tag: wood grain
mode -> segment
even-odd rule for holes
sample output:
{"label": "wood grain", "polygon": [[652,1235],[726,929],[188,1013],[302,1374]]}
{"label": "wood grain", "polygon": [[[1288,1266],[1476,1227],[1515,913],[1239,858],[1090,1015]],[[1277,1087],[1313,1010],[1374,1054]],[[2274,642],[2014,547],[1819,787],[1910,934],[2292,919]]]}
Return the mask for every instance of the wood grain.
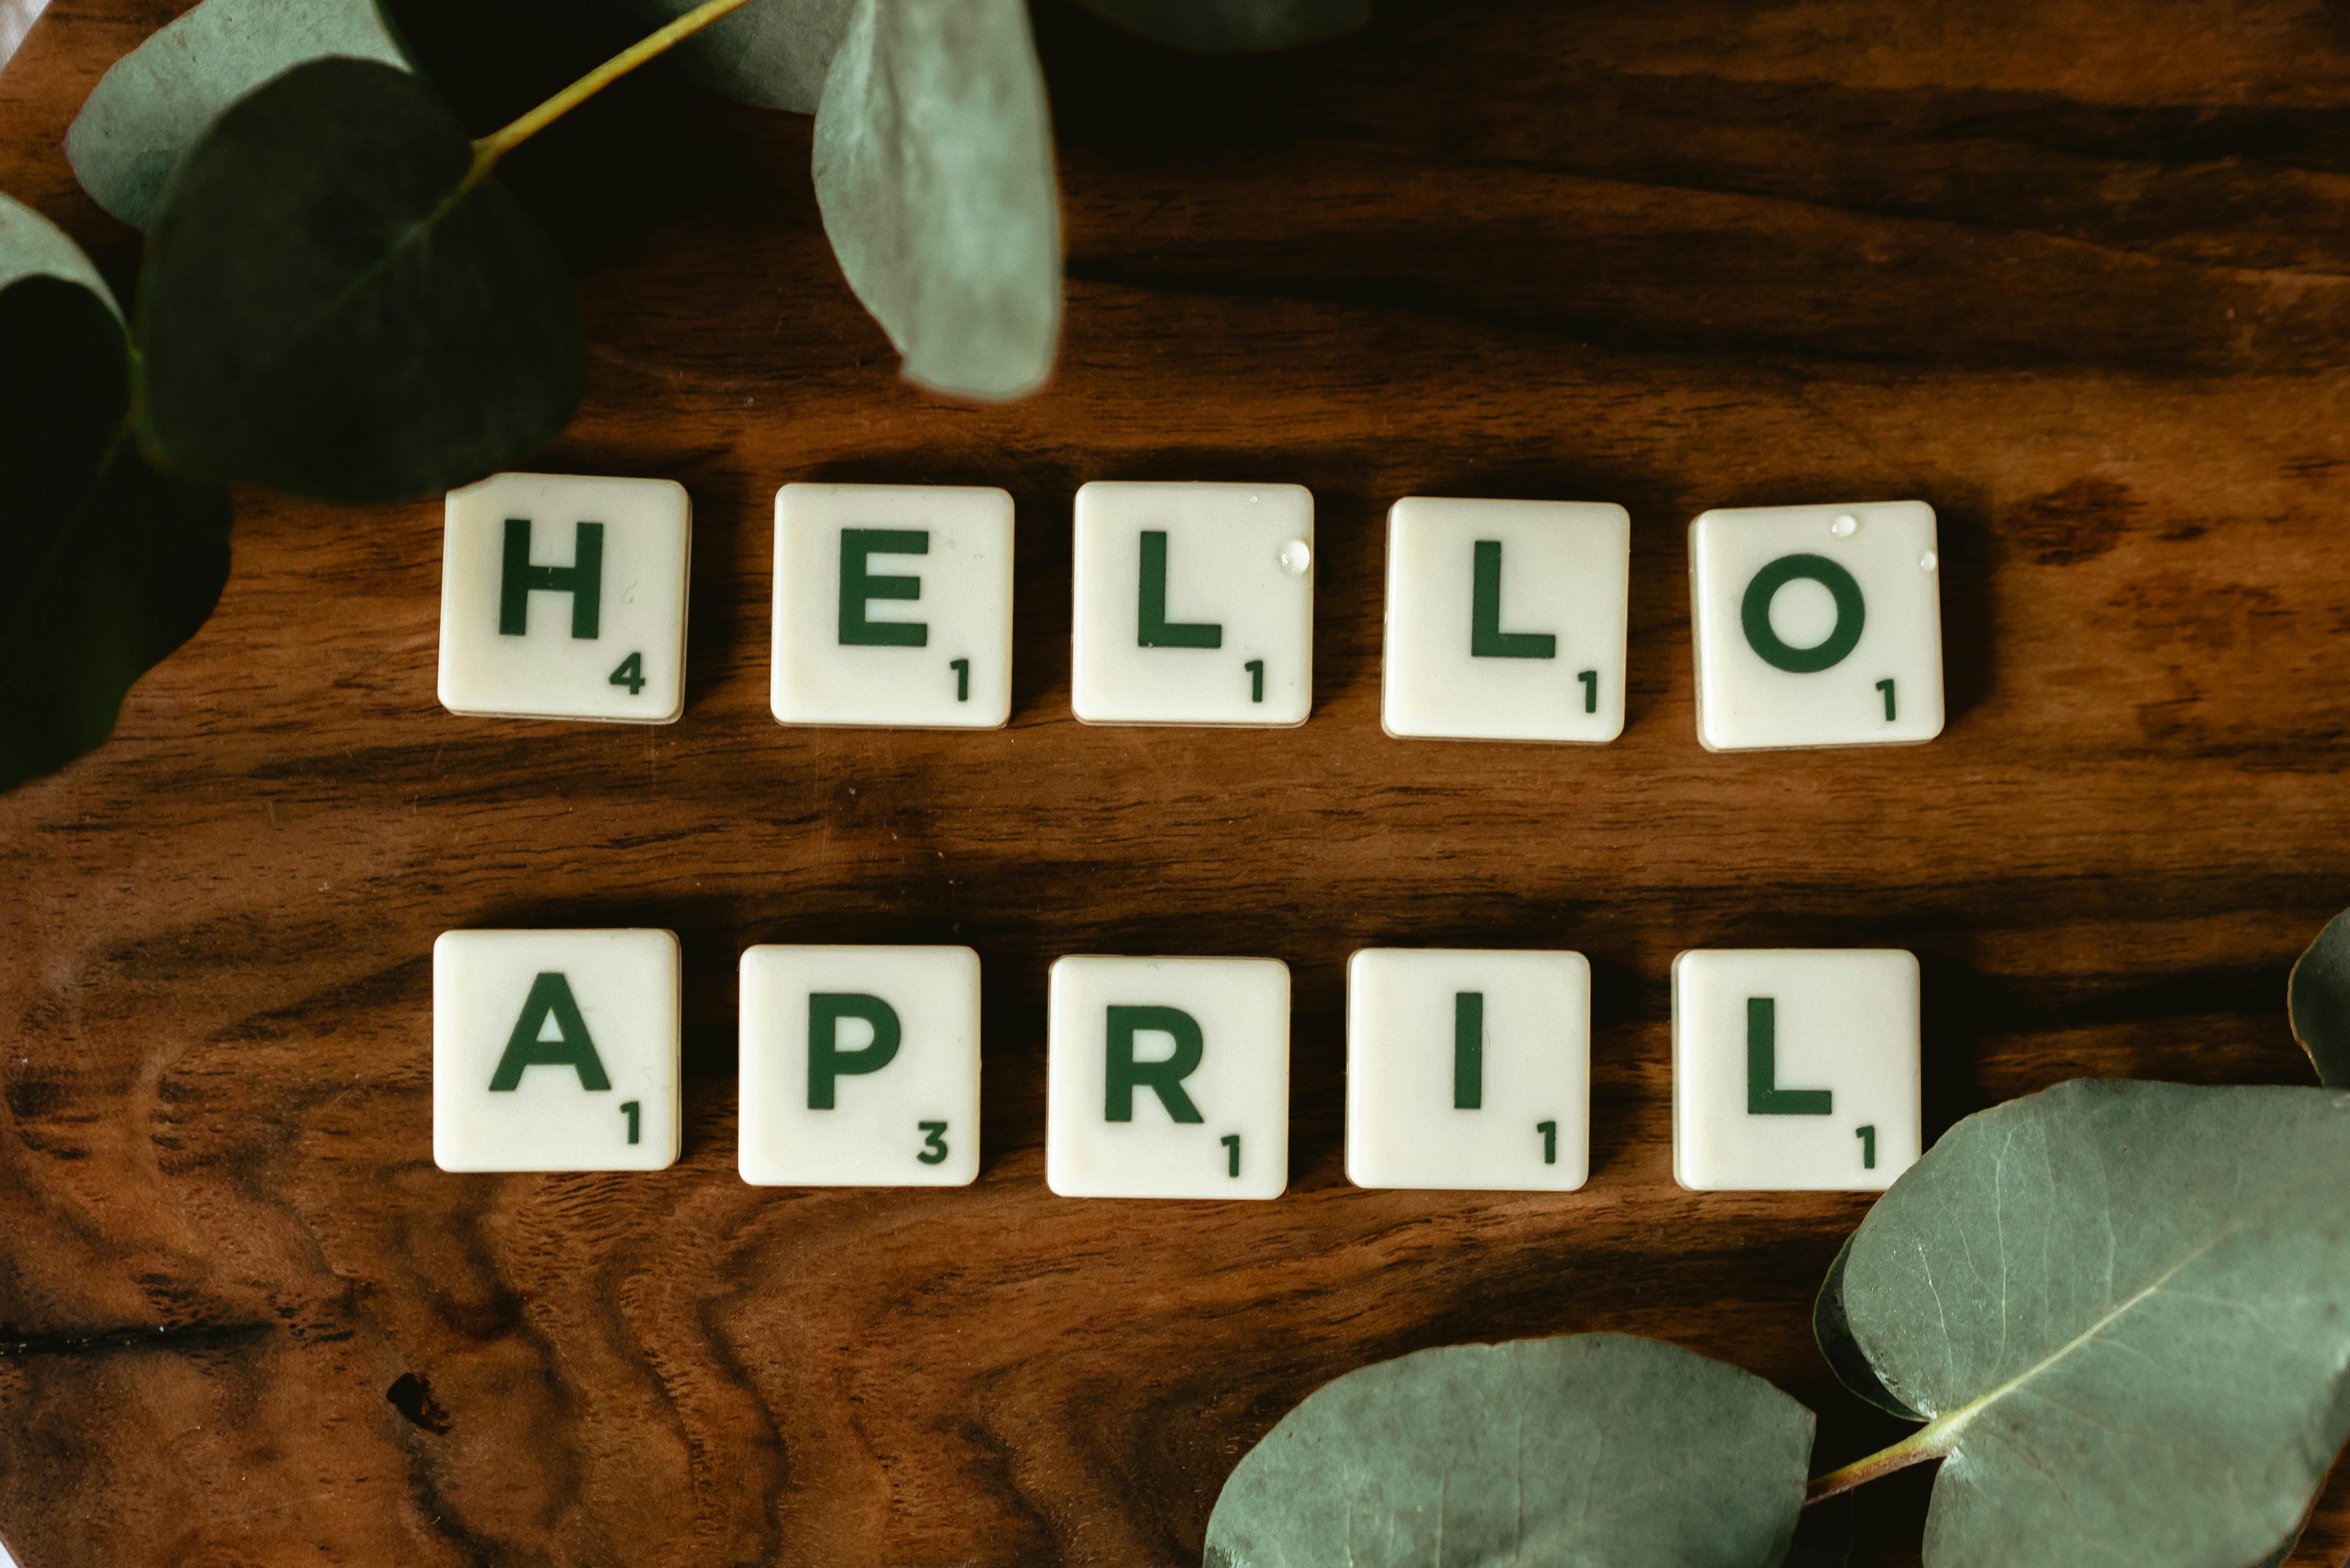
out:
{"label": "wood grain", "polygon": [[[511,179],[574,258],[596,347],[590,397],[543,468],[676,477],[697,505],[688,712],[661,731],[455,719],[435,704],[438,504],[345,509],[241,494],[234,577],[212,624],[139,687],[107,749],[0,804],[0,1533],[23,1564],[1191,1564],[1228,1468],[1297,1398],[1338,1372],[1430,1344],[1604,1328],[1663,1335],[1768,1375],[1821,1411],[1824,1465],[1890,1435],[1833,1382],[1808,1339],[1810,1295],[1862,1199],[1684,1194],[1669,1180],[1668,963],[1705,944],[1900,944],[1926,966],[1929,1126],[2083,1073],[2217,1083],[2306,1081],[2282,1015],[2289,961],[2349,893],[2350,50],[2324,5],[2254,0],[1387,5],[1370,33],[1287,58],[1205,61],[1152,49],[1040,0],[1066,211],[1070,309],[1056,380],[1029,402],[973,409],[913,391],[831,264],[807,182],[807,125],[633,81],[515,157]],[[1706,506],[1906,496],[1941,514],[1951,723],[1928,748],[1841,754],[1708,755],[1694,742],[1682,525]],[[686,1158],[661,1176],[448,1177],[430,1164],[429,943],[452,926],[666,925],[687,953]],[[1315,490],[1323,540],[1315,719],[1287,733],[1084,729],[1067,706],[1069,497],[1096,477],[1290,479]],[[1594,1180],[1567,1197],[1355,1191],[1342,1178],[1342,961],[1369,942],[1575,946],[1595,963]],[[764,711],[771,491],[803,478],[1003,484],[1020,506],[1015,722],[983,736],[783,730]],[[1274,954],[1296,977],[1293,1191],[1271,1205],[1056,1200],[1042,1185],[1044,968],[1078,950]],[[1618,500],[1635,515],[1629,729],[1599,750],[1395,742],[1377,726],[1384,508],[1407,493]],[[986,960],[984,1173],[948,1192],[753,1190],[734,1176],[733,961],[748,942],[963,940]],[[63,222],[127,287],[137,247],[77,192],[56,143],[95,78],[177,0],[59,0],[0,80],[0,187]],[[561,10],[434,4],[409,17],[440,78],[484,130],[601,47]],[[1856,1563],[1913,1563],[1927,1479],[1915,1471],[1861,1497]],[[2336,1486],[2294,1563],[2350,1554],[2350,1495]]]}

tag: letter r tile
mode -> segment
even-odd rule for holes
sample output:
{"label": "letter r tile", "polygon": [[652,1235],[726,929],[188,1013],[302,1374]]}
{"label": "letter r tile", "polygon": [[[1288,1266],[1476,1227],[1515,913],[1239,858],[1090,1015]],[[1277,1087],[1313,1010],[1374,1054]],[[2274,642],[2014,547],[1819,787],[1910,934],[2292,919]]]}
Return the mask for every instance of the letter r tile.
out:
{"label": "letter r tile", "polygon": [[1050,1189],[1062,1196],[1180,1199],[1273,1199],[1285,1190],[1287,1172],[1289,980],[1286,965],[1271,959],[1071,957],[1059,960],[1051,969],[1046,1176]]}

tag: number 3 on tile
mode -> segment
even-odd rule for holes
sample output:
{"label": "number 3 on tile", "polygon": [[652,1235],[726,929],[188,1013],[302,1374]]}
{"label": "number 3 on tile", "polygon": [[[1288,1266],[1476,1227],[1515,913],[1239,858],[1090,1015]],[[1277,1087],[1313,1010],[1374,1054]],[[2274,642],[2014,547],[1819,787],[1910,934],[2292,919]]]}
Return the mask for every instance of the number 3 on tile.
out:
{"label": "number 3 on tile", "polygon": [[640,652],[631,652],[608,676],[608,684],[627,687],[631,696],[638,695],[648,682],[642,671],[642,657]]}
{"label": "number 3 on tile", "polygon": [[951,1124],[944,1121],[920,1121],[917,1127],[925,1135],[924,1149],[915,1156],[920,1163],[933,1166],[943,1163],[949,1157],[950,1151],[943,1137]]}

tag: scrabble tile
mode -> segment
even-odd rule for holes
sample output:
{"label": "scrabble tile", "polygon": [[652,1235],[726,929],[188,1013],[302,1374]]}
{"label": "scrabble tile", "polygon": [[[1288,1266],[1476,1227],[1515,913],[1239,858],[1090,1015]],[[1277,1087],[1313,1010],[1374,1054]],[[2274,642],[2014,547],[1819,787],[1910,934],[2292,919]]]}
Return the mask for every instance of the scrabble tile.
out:
{"label": "scrabble tile", "polygon": [[1294,726],[1305,722],[1311,706],[1314,559],[1314,510],[1309,492],[1292,484],[1095,482],[1080,487],[1076,500],[1072,709],[1081,722],[1097,724]]}
{"label": "scrabble tile", "polygon": [[1412,497],[1396,503],[1389,513],[1382,725],[1391,736],[1601,743],[1617,738],[1624,725],[1629,516],[1620,505],[1584,503]]}
{"label": "scrabble tile", "polygon": [[1579,952],[1458,950],[1364,950],[1348,963],[1347,1166],[1349,1179],[1359,1187],[1461,1189],[1574,1190],[1586,1181],[1588,1168],[1589,966]]}
{"label": "scrabble tile", "polygon": [[1919,971],[1914,955],[1899,950],[1711,950],[1682,952],[1673,964],[1674,1117],[1675,1178],[1682,1187],[1699,1190],[1885,1189],[1919,1157]]}
{"label": "scrabble tile", "polygon": [[1690,544],[1700,742],[1713,751],[1917,743],[1939,734],[1944,717],[1936,523],[1932,510],[1921,502],[1711,511],[1691,523]]}
{"label": "scrabble tile", "polygon": [[435,941],[433,1034],[434,1159],[450,1171],[656,1170],[674,1163],[680,1149],[679,951],[674,935],[656,929],[447,931]]}
{"label": "scrabble tile", "polygon": [[1274,960],[1080,956],[1060,959],[1051,970],[1046,1177],[1051,1190],[1063,1196],[1181,1199],[1274,1199],[1287,1184],[1289,974],[1285,965]]}
{"label": "scrabble tile", "polygon": [[995,488],[792,483],[776,494],[771,708],[778,722],[789,724],[986,729],[1004,726],[1011,712],[1014,504],[1008,493]]}
{"label": "scrabble tile", "polygon": [[759,946],[749,948],[741,959],[740,1171],[755,1186],[951,1186],[970,1184],[978,1175],[980,1141],[980,961],[969,947]]}
{"label": "scrabble tile", "polygon": [[691,506],[683,487],[664,480],[501,473],[449,493],[446,497],[439,689],[443,707],[459,714],[660,723],[674,722],[682,712]]}

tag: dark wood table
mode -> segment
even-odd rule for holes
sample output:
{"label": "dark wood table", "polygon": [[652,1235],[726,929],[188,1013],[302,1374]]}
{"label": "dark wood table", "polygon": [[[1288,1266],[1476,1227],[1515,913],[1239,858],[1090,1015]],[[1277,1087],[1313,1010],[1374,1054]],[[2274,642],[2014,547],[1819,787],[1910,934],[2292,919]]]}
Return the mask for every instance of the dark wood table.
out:
{"label": "dark wood table", "polygon": [[[1197,60],[1133,43],[1058,0],[1038,3],[1067,212],[1068,323],[1055,383],[1028,402],[973,409],[911,390],[832,264],[807,182],[808,123],[634,82],[519,153],[509,177],[575,258],[596,349],[587,405],[539,468],[676,477],[697,507],[688,711],[662,730],[452,718],[434,701],[440,504],[340,508],[241,493],[234,576],[211,625],[138,688],[103,752],[0,803],[0,1534],[25,1566],[272,1563],[1191,1564],[1229,1467],[1293,1403],[1336,1374],[1427,1345],[1603,1329],[1666,1336],[1768,1375],[1820,1411],[1823,1466],[1893,1435],[1833,1382],[1809,1338],[1812,1293],[1864,1198],[1682,1193],[1669,1179],[1669,961],[1700,945],[1900,945],[1925,965],[1929,1134],[1971,1110],[2083,1074],[2220,1083],[2307,1081],[2282,1016],[2288,962],[2349,893],[2350,43],[2315,0],[1387,5],[1371,32],[1286,58]],[[1707,506],[1912,496],[1940,513],[1950,724],[1925,749],[1713,756],[1695,743],[1683,524]],[[686,952],[686,1156],[664,1175],[455,1177],[430,1161],[430,943],[444,928],[585,923],[671,927]],[[1315,716],[1293,732],[1081,728],[1067,701],[1070,495],[1099,477],[1296,480],[1321,509]],[[1343,961],[1376,943],[1576,947],[1595,965],[1594,1179],[1569,1197],[1356,1190],[1342,1176]],[[1085,950],[1278,955],[1295,971],[1293,1186],[1267,1205],[1067,1201],[1043,1186],[1045,967]],[[1384,508],[1409,493],[1617,500],[1634,514],[1629,729],[1599,749],[1394,742],[1378,728]],[[997,734],[784,730],[766,712],[771,493],[805,478],[1003,484],[1019,503],[1016,716]],[[734,1174],[734,961],[758,941],[969,942],[986,961],[984,1172],[967,1190],[754,1190]],[[0,80],[0,187],[65,223],[128,289],[137,243],[77,192],[57,141],[103,67],[177,8],[176,0],[59,0]],[[420,47],[484,130],[599,52],[568,8],[411,5]],[[1856,1563],[1912,1562],[1929,1476],[1915,1470],[1861,1497]],[[2294,1563],[2335,1563],[2350,1550],[2350,1490],[2336,1486]]]}

